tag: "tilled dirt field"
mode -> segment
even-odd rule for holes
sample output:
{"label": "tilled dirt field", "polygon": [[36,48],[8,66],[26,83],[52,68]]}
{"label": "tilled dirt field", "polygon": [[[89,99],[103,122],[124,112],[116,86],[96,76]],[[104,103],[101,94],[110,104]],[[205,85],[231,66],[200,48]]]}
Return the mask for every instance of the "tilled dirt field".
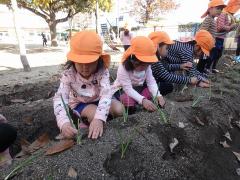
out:
{"label": "tilled dirt field", "polygon": [[[164,112],[166,112],[168,123],[163,123],[158,112],[150,113],[142,111],[130,116],[126,123],[123,122],[123,118],[114,119],[108,122],[105,128],[103,137],[98,140],[94,141],[84,138],[82,145],[75,145],[70,149],[59,154],[48,156],[43,155],[36,159],[29,165],[23,168],[13,179],[71,179],[68,175],[68,171],[71,166],[76,170],[78,175],[77,179],[150,179],[173,180],[235,180],[240,179],[237,171],[240,166],[238,161],[233,152],[240,152],[240,128],[238,124],[240,120],[240,66],[236,65],[230,69],[226,69],[225,73],[212,77],[212,84],[215,86],[210,89],[201,89],[189,88],[182,92],[177,92],[173,93],[167,97],[167,104]],[[25,84],[20,87],[16,87],[5,93],[0,94],[0,99],[1,107],[0,112],[6,116],[11,124],[18,130],[18,139],[11,149],[11,153],[15,154],[20,151],[19,141],[22,138],[32,142],[39,136],[45,132],[49,134],[52,141],[57,141],[53,139],[59,132],[56,124],[52,106],[52,97],[58,85],[58,78],[49,77],[44,81],[29,85]],[[0,170],[0,177],[4,178],[15,166],[23,161],[16,159],[11,166]],[[125,154],[121,159],[121,143],[126,143],[130,142]],[[176,138],[178,142],[177,146],[171,151],[170,145]],[[225,141],[230,146],[225,148],[219,143]]]}

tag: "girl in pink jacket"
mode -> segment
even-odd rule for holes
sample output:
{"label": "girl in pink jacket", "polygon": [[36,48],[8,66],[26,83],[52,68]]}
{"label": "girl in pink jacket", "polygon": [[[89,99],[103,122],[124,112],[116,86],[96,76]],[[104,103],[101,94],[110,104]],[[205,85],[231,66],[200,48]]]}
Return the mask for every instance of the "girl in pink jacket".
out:
{"label": "girl in pink jacket", "polygon": [[[122,64],[118,67],[117,77],[113,85],[113,88],[115,92],[115,97],[121,100],[122,103],[130,109],[130,111],[134,111],[136,103],[143,105],[143,107],[149,111],[154,111],[157,109],[153,102],[151,101],[152,97],[156,97],[160,106],[164,106],[165,102],[163,98],[158,89],[157,84],[152,74],[151,64],[158,61],[156,54],[156,49],[152,41],[146,37],[140,36],[132,39],[131,45],[124,54],[122,60]],[[118,90],[122,88],[123,92]]]}
{"label": "girl in pink jacket", "polygon": [[54,98],[54,112],[56,116],[57,123],[62,133],[66,137],[73,137],[78,131],[73,127],[72,127],[64,108],[64,104],[62,102],[62,98],[67,105],[79,116],[87,118],[87,119],[90,124],[88,138],[96,139],[103,135],[103,125],[108,116],[109,112],[114,116],[118,116],[122,114],[122,104],[114,98],[112,101],[112,93],[110,84],[108,67],[110,63],[110,56],[102,52],[102,43],[100,37],[95,32],[87,31],[84,31],[77,33],[71,38],[70,47],[70,51],[67,56],[71,67],[64,71],[60,82],[60,86]]}

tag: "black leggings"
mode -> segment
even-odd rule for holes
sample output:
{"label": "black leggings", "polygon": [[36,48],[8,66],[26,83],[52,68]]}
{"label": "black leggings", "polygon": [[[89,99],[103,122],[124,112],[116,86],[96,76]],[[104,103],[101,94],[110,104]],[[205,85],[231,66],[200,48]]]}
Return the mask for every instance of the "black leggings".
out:
{"label": "black leggings", "polygon": [[129,45],[125,45],[123,46],[125,51],[131,46]]}
{"label": "black leggings", "polygon": [[211,66],[212,61],[211,63],[211,57],[204,56],[202,55],[199,59],[199,61],[197,65],[197,70],[202,73],[203,73],[205,68],[206,66],[206,68],[209,67],[209,63]]}
{"label": "black leggings", "polygon": [[15,140],[17,136],[17,132],[16,131],[13,127],[6,123],[0,123],[0,152],[2,152],[6,150]]}
{"label": "black leggings", "polygon": [[172,92],[173,92],[173,84],[168,82],[160,81],[161,82],[157,82],[159,89],[159,90],[162,96],[163,95],[164,96]]}
{"label": "black leggings", "polygon": [[238,37],[237,43],[236,56],[239,56],[240,54],[240,37]]}

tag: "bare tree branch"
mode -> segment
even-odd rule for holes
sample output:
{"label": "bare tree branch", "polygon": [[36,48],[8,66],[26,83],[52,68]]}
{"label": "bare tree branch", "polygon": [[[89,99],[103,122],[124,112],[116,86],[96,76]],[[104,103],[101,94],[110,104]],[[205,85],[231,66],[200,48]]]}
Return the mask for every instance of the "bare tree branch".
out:
{"label": "bare tree branch", "polygon": [[24,8],[28,10],[41,17],[45,19],[46,20],[49,18],[44,14],[35,9],[30,7],[25,4],[27,3],[21,3],[20,5]]}
{"label": "bare tree branch", "polygon": [[40,5],[39,8],[46,16],[50,16],[50,14],[44,10],[43,9]]}
{"label": "bare tree branch", "polygon": [[74,13],[73,14],[72,9],[70,9],[67,16],[65,18],[57,19],[56,21],[56,25],[58,23],[65,22],[70,18],[74,16],[76,13]]}

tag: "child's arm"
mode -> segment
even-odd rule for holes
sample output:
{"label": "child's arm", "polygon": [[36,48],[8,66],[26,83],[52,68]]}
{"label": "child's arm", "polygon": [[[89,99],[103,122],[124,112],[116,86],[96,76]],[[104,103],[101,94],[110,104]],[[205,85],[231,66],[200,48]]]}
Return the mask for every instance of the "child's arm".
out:
{"label": "child's arm", "polygon": [[236,30],[236,33],[235,38],[238,38],[240,35],[240,25],[238,23],[238,26]]}
{"label": "child's arm", "polygon": [[163,97],[160,93],[159,88],[158,90],[158,86],[153,76],[152,71],[150,66],[149,66],[146,72],[146,79],[147,85],[149,90],[152,95],[153,98],[157,98],[158,100],[159,105],[162,107],[164,107],[165,103],[165,101]]}
{"label": "child's arm", "polygon": [[0,115],[0,123],[6,123],[7,121],[5,117],[1,114]]}
{"label": "child's arm", "polygon": [[205,30],[211,32],[209,31],[211,26],[212,26],[212,21],[210,17],[208,17],[210,16],[206,17],[202,23],[200,28],[201,30]]}
{"label": "child's arm", "polygon": [[222,14],[217,18],[217,32],[229,32],[233,29],[232,26],[233,25],[226,25],[229,24],[227,16],[228,15],[224,13],[220,13]]}
{"label": "child's arm", "polygon": [[155,63],[152,67],[153,74],[157,82],[163,80],[170,83],[183,84],[187,84],[191,82],[191,79],[188,77],[183,76],[168,72],[164,66],[161,62],[156,62],[158,63]]}
{"label": "child's arm", "polygon": [[180,58],[182,63],[192,62],[191,63],[193,64],[189,71],[188,72],[190,77],[198,77],[199,81],[201,78],[201,73],[197,70],[195,64],[194,66],[193,58],[194,60],[193,53],[194,52],[188,52],[191,50],[183,48],[182,47],[180,54],[179,52],[179,56]]}
{"label": "child's arm", "polygon": [[109,78],[109,71],[107,69],[103,72],[103,76],[100,82],[100,86],[101,90],[100,91],[100,98],[97,109],[95,114],[94,119],[99,119],[105,122],[108,116],[109,111],[111,103],[112,94],[111,89]]}
{"label": "child's arm", "polygon": [[120,40],[123,41],[123,34],[124,34],[122,30],[120,33]]}
{"label": "child's arm", "polygon": [[142,103],[144,97],[137,92],[137,91],[133,89],[131,80],[128,73],[124,68],[123,65],[120,65],[118,69],[117,76],[117,78],[123,88],[124,92],[129,96],[139,103],[139,104],[143,104]]}
{"label": "child's arm", "polygon": [[156,81],[153,76],[151,68],[151,66],[149,66],[146,72],[146,82],[149,90],[153,97],[155,97],[162,96],[159,91],[158,88]]}
{"label": "child's arm", "polygon": [[53,99],[54,107],[54,113],[56,117],[57,123],[60,130],[62,130],[62,128],[63,124],[68,123],[70,122],[67,115],[62,102],[61,97],[62,96],[65,103],[66,104],[68,104],[69,100],[70,84],[70,78],[68,74],[64,73],[61,79],[60,80],[60,85],[57,92],[56,93]]}
{"label": "child's arm", "polygon": [[165,65],[167,70],[172,71],[176,71],[181,70],[181,64],[168,64],[168,63]]}

